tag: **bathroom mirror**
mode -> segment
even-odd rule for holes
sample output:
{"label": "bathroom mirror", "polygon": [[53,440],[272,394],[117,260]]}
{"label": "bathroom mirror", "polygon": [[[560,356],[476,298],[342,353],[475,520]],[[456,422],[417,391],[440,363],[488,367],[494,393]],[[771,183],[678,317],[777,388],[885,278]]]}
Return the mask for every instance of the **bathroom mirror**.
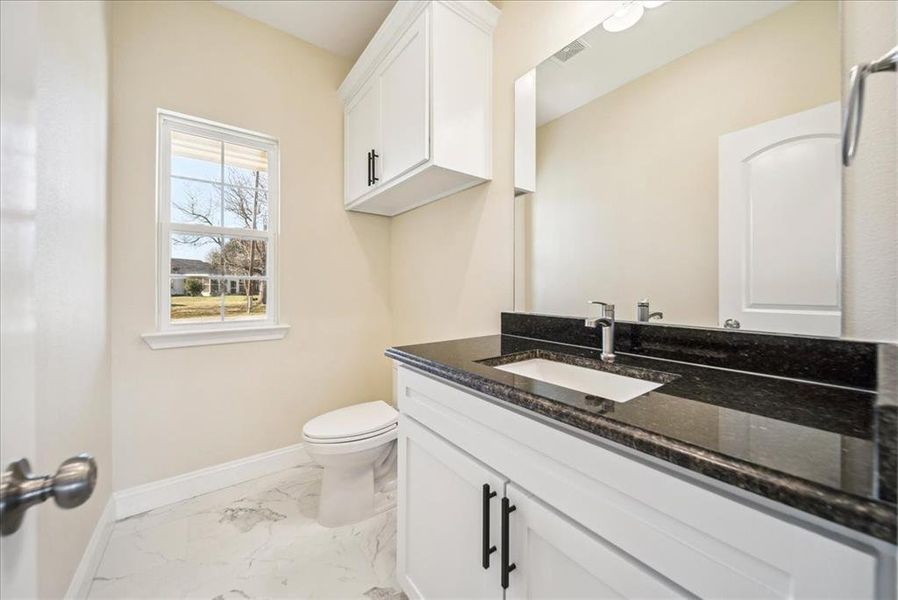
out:
{"label": "bathroom mirror", "polygon": [[[837,337],[843,333],[844,256],[852,253],[844,234],[843,177],[840,154],[843,58],[838,1],[747,1],[713,2],[680,0],[671,2],[629,2],[601,24],[567,45],[522,78],[516,87],[516,171],[527,171],[527,160],[534,161],[532,181],[516,173],[515,243],[516,267],[515,302],[517,311],[570,316],[595,316],[586,301],[597,300],[615,304],[617,319],[665,324],[732,328]],[[528,160],[526,116],[535,113],[535,148]]]}

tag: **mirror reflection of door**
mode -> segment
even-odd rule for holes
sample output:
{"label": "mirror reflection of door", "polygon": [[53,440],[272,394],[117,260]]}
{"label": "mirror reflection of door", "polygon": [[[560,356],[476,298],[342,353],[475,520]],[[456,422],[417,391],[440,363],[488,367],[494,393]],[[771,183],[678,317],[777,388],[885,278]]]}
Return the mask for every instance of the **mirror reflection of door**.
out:
{"label": "mirror reflection of door", "polygon": [[746,329],[838,337],[841,330],[840,288],[841,220],[840,103],[830,104],[784,117],[721,136],[719,155],[719,326],[724,327],[727,320],[735,318]]}

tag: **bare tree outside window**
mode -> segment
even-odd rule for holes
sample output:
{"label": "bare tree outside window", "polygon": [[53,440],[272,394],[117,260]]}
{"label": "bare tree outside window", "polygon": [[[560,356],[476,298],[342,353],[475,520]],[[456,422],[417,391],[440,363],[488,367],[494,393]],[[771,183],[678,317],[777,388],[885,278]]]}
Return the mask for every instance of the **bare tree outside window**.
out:
{"label": "bare tree outside window", "polygon": [[[235,168],[225,165],[226,184],[223,188],[223,209],[225,213],[225,220],[229,225],[253,230],[268,229],[267,194],[262,181],[262,172]],[[211,240],[218,248],[208,253],[204,260],[214,268],[213,273],[224,276],[249,277],[264,276],[267,262],[266,245],[264,241],[249,239],[227,238],[223,236],[182,236],[174,243],[200,247]],[[185,189],[186,201],[173,201],[173,207],[194,222],[215,226],[219,216],[215,214],[215,207],[208,202],[203,189],[198,185],[187,185]],[[247,316],[263,310],[267,302],[265,281],[240,279],[240,285],[245,299],[243,311]],[[230,315],[237,311],[227,310]]]}

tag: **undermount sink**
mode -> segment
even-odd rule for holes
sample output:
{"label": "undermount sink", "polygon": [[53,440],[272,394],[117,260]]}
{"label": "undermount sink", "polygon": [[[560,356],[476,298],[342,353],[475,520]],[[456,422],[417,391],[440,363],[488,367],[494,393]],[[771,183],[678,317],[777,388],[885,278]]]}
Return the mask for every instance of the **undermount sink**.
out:
{"label": "undermount sink", "polygon": [[621,403],[632,399],[660,387],[663,383],[625,376],[601,370],[540,358],[532,358],[493,367],[500,370],[524,376],[533,379],[560,386]]}

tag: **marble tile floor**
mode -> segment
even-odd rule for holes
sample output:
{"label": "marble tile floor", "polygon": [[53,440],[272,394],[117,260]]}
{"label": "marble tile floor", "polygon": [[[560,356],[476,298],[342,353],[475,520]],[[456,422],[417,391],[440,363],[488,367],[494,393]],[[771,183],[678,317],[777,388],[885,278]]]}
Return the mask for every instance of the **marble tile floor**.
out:
{"label": "marble tile floor", "polygon": [[89,598],[154,598],[202,598],[213,600],[256,598],[356,598],[364,600],[406,600],[398,588],[395,575],[396,545],[396,517],[394,493],[378,494],[379,513],[360,524],[331,529],[320,526],[315,519],[322,469],[310,463],[197,497],[117,522],[91,586]]}

